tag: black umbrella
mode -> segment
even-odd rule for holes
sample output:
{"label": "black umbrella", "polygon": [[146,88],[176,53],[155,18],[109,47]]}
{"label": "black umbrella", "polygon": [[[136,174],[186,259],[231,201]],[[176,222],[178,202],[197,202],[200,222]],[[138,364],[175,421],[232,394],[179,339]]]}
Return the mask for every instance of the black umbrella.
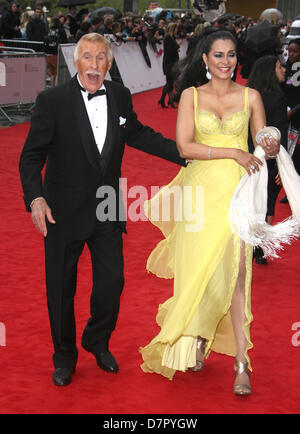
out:
{"label": "black umbrella", "polygon": [[257,53],[259,53],[277,44],[277,39],[279,28],[277,25],[273,25],[266,21],[262,23],[254,26],[247,31],[247,35],[245,43],[246,47],[252,50]]}
{"label": "black umbrella", "polygon": [[118,10],[114,8],[106,6],[97,9],[93,11],[90,15],[91,19],[93,17],[102,17],[105,15],[112,15],[117,19],[121,18],[122,17],[122,13]]}
{"label": "black umbrella", "polygon": [[96,0],[60,0],[58,4],[56,5],[59,7],[68,7],[80,5],[84,5],[88,4],[95,3]]}

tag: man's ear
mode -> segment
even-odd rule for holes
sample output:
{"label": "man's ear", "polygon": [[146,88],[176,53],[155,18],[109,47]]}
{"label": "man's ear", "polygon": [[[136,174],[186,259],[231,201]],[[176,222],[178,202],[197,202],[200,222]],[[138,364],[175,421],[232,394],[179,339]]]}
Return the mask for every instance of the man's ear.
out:
{"label": "man's ear", "polygon": [[107,68],[108,72],[111,68],[112,64],[113,61],[109,62],[108,63],[108,70]]}

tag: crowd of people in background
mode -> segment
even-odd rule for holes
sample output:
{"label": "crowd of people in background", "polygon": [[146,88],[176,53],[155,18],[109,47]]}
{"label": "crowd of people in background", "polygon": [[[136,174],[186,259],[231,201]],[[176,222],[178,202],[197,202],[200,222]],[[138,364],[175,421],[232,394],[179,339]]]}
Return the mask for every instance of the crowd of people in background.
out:
{"label": "crowd of people in background", "polygon": [[[70,7],[68,13],[59,11],[56,16],[50,15],[43,3],[37,2],[34,10],[29,6],[22,11],[21,6],[14,1],[6,12],[5,10],[0,19],[0,36],[5,39],[22,38],[26,40],[43,42],[49,31],[52,18],[58,18],[59,22],[58,26],[65,34],[68,42],[77,42],[83,34],[93,32],[110,35],[113,42],[139,41],[143,40],[151,45],[160,57],[162,50],[156,46],[162,44],[166,31],[167,25],[171,22],[178,23],[177,39],[187,38],[192,44],[195,38],[200,34],[204,27],[212,25],[225,28],[233,33],[241,43],[245,41],[248,29],[258,23],[257,19],[249,17],[242,17],[228,19],[220,18],[211,23],[205,21],[201,15],[196,15],[189,12],[184,16],[177,14],[172,14],[164,10],[154,18],[152,15],[146,14],[140,17],[129,12],[124,15],[120,14],[97,16],[86,8],[77,10],[76,6]],[[291,21],[285,23],[281,20],[278,24],[281,35],[287,36],[291,25]]]}
{"label": "crowd of people in background", "polygon": [[[266,50],[257,53],[249,49],[245,44],[248,30],[259,23],[259,19],[229,14],[224,17],[220,17],[211,22],[205,21],[201,14],[193,14],[189,11],[184,16],[164,10],[156,16],[146,13],[142,16],[134,15],[131,11],[124,14],[116,10],[114,14],[100,15],[85,7],[78,10],[76,6],[69,7],[68,12],[58,11],[55,17],[51,14],[43,4],[41,0],[37,0],[34,10],[28,6],[23,11],[19,4],[13,1],[0,18],[0,37],[4,39],[18,39],[43,44],[39,51],[44,51],[47,55],[48,74],[50,78],[50,85],[55,85],[57,70],[57,59],[58,45],[66,43],[77,43],[84,34],[94,32],[104,35],[114,44],[120,45],[129,41],[136,41],[142,50],[146,63],[151,67],[147,52],[146,47],[152,48],[158,58],[164,54],[163,68],[167,78],[167,85],[163,92],[169,94],[169,102],[173,105],[169,87],[173,85],[173,80],[171,75],[172,63],[176,63],[182,39],[187,39],[187,55],[192,52],[198,41],[208,28],[218,28],[230,31],[238,39],[238,62],[241,67],[241,74],[244,79],[248,79],[253,65],[258,58],[267,55],[283,56],[282,39],[288,37],[291,27],[292,21],[284,22],[278,19],[278,36],[274,40],[274,45]],[[171,44],[175,51],[169,55],[168,51]],[[160,101],[164,107],[164,93]],[[287,52],[283,62],[287,61]]]}
{"label": "crowd of people in background", "polygon": [[[24,11],[18,3],[12,2],[8,10],[4,11],[0,19],[0,37],[4,39],[20,39],[27,41],[39,42],[44,44],[43,48],[47,55],[47,63],[51,86],[55,84],[58,45],[65,43],[77,43],[84,34],[95,32],[104,35],[115,44],[121,44],[130,41],[137,41],[142,51],[146,62],[150,65],[145,47],[148,46],[152,48],[158,57],[162,56],[164,49],[164,39],[167,34],[168,23],[177,23],[175,38],[177,42],[186,38],[188,42],[187,54],[191,51],[204,29],[210,26],[223,28],[232,32],[237,38],[239,42],[239,63],[243,65],[242,74],[244,78],[248,78],[252,64],[256,60],[251,53],[245,53],[244,45],[248,29],[255,25],[258,21],[250,17],[237,16],[229,19],[219,18],[212,23],[205,21],[203,17],[189,12],[183,16],[164,10],[154,17],[149,13],[139,17],[130,12],[123,15],[118,11],[113,15],[96,15],[93,10],[86,8],[78,9],[74,6],[70,7],[67,13],[60,11],[54,17],[47,9],[40,0],[37,0],[34,10],[28,6]],[[280,41],[280,36],[287,36],[292,22],[279,21],[278,25],[280,30],[275,49],[265,53],[277,55],[281,48]]]}
{"label": "crowd of people in background", "polygon": [[[217,18],[214,22],[207,22],[201,15],[188,13],[183,16],[173,14],[165,10],[154,17],[150,14],[139,16],[129,12],[123,15],[118,11],[113,15],[98,15],[92,10],[85,8],[79,10],[74,6],[70,7],[67,13],[59,11],[56,16],[52,16],[43,4],[38,0],[34,10],[27,6],[24,11],[16,2],[11,3],[9,9],[3,13],[0,19],[0,36],[5,39],[18,39],[43,43],[43,50],[47,55],[48,74],[50,78],[50,85],[54,86],[57,73],[57,52],[59,44],[68,43],[77,43],[84,34],[95,32],[105,36],[114,44],[120,45],[135,40],[139,45],[142,51],[146,62],[151,66],[147,52],[146,47],[153,49],[157,57],[163,56],[163,71],[166,76],[166,84],[163,89],[159,104],[164,108],[170,106],[175,108],[172,90],[174,83],[172,68],[179,58],[178,53],[183,38],[187,40],[187,56],[191,54],[197,43],[205,33],[215,28],[228,30],[238,39],[238,60],[241,76],[245,79],[249,78],[252,67],[258,59],[268,55],[280,59],[280,63],[286,70],[285,82],[281,86],[287,97],[290,142],[294,139],[294,161],[297,169],[300,174],[299,153],[300,131],[300,84],[291,78],[295,72],[292,66],[300,61],[300,34],[293,34],[285,54],[283,56],[283,40],[287,41],[293,21],[284,22],[280,19],[276,24],[278,28],[278,33],[273,45],[265,50],[258,53],[247,48],[246,41],[248,30],[259,23],[257,19],[241,16],[233,16]],[[165,95],[169,97],[166,107],[165,103]]]}

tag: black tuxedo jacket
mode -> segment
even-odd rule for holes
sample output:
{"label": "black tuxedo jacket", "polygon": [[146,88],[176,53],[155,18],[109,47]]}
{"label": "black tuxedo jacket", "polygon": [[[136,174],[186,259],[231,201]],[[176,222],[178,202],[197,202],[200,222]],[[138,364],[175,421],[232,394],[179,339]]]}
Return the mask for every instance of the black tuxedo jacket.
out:
{"label": "black tuxedo jacket", "polygon": [[[108,116],[107,135],[101,155],[98,150],[78,83],[76,75],[68,83],[47,90],[38,95],[30,129],[21,156],[19,166],[26,208],[30,212],[30,203],[35,197],[44,196],[52,211],[56,225],[48,225],[48,231],[58,231],[66,240],[85,239],[91,234],[96,223],[96,209],[99,201],[96,197],[96,191],[101,186],[110,186],[114,188],[117,198],[119,194],[119,179],[121,175],[121,165],[125,144],[184,166],[186,161],[180,158],[174,141],[167,139],[150,128],[141,124],[133,110],[130,90],[114,82],[104,81],[107,93]],[[117,213],[124,214],[122,209],[123,203],[119,204],[117,199]],[[125,232],[125,222],[116,217]],[[41,173],[46,162],[44,181]],[[120,117],[127,121],[120,126]]]}

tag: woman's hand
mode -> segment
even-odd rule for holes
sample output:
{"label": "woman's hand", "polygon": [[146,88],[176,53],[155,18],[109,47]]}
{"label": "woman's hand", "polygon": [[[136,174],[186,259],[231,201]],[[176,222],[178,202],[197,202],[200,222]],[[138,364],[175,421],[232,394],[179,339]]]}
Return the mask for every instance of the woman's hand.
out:
{"label": "woman's hand", "polygon": [[263,136],[260,141],[260,145],[264,150],[266,154],[266,159],[274,159],[279,152],[280,148],[280,142],[276,141],[273,137]]}
{"label": "woman's hand", "polygon": [[246,169],[248,175],[252,175],[250,174],[257,172],[255,171],[259,171],[259,166],[263,165],[262,161],[252,154],[239,149],[237,149],[234,158],[236,162]]}

